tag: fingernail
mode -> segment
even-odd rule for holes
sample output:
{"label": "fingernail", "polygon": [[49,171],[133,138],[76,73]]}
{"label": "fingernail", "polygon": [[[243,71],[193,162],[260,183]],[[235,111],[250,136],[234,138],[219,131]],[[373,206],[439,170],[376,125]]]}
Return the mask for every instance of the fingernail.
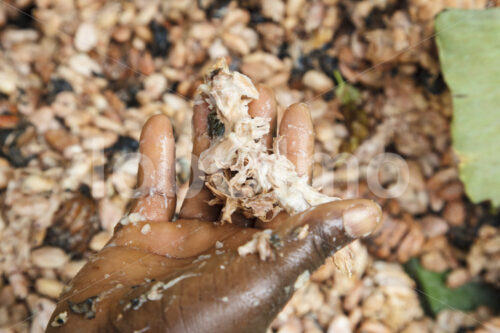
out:
{"label": "fingernail", "polygon": [[364,237],[370,234],[375,228],[380,221],[381,215],[381,210],[378,204],[373,202],[369,204],[355,204],[345,210],[343,214],[344,228],[347,234],[353,238],[357,238]]}

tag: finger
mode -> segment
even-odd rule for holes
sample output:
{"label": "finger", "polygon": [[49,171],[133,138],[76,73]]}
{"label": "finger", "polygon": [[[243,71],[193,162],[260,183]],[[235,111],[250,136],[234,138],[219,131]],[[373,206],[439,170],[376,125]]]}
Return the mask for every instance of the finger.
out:
{"label": "finger", "polygon": [[[328,256],[354,239],[365,235],[375,228],[380,218],[381,212],[379,206],[368,200],[346,200],[325,204],[293,217],[276,231],[275,240],[280,239],[282,246],[274,249],[275,259],[263,261],[255,254],[241,256],[235,251],[228,251],[197,262],[189,269],[168,277],[166,281],[152,282],[140,287],[124,298],[119,304],[126,304],[142,295],[148,295],[154,287],[160,293],[155,301],[147,301],[137,310],[126,309],[120,305],[113,309],[110,318],[114,327],[121,332],[131,332],[149,325],[151,331],[188,332],[264,332],[273,319],[291,297],[295,289],[299,287],[298,278],[312,272],[323,263]],[[307,224],[309,232],[300,238],[296,228],[304,228]],[[154,313],[162,313],[162,316],[150,316]],[[117,321],[117,316],[123,319]]]}
{"label": "finger", "polygon": [[281,120],[279,128],[279,150],[280,154],[284,154],[295,166],[296,170],[299,175],[307,175],[310,182],[312,173],[312,167],[314,148],[314,134],[312,121],[309,110],[306,104],[301,103],[292,105],[286,110]]}
{"label": "finger", "polygon": [[175,142],[172,127],[168,118],[163,115],[155,115],[148,119],[142,130],[139,149],[141,156],[138,173],[138,198],[133,202],[131,212],[140,214],[145,219],[152,221],[169,221],[172,217],[175,210],[176,201],[175,188]]}
{"label": "finger", "polygon": [[[220,207],[208,205],[208,203],[213,197],[212,193],[204,186],[193,184],[198,179],[191,179],[191,188],[186,199],[183,204],[180,214],[180,218],[189,219],[194,218],[204,220],[213,221],[218,218],[220,211]],[[194,174],[199,174],[198,170],[197,159],[203,151],[207,149],[210,145],[210,137],[208,133],[208,128],[207,119],[210,112],[207,102],[200,102],[195,105],[193,116],[193,130],[194,134],[193,141],[193,151],[192,168]],[[259,85],[257,88],[259,92],[259,99],[258,99],[249,104],[249,115],[253,117],[261,117],[268,118],[270,123],[270,129],[269,134],[264,137],[264,141],[267,147],[271,149],[272,143],[272,139],[276,130],[276,101],[272,89]]]}
{"label": "finger", "polygon": [[[314,134],[312,121],[308,107],[304,103],[292,105],[288,107],[283,116],[280,123],[278,134],[279,153],[285,155],[294,165],[299,176],[306,175],[311,182],[314,147]],[[255,226],[260,229],[276,229],[282,222],[288,218],[287,213],[280,214],[270,222],[256,221]]]}
{"label": "finger", "polygon": [[198,219],[208,221],[214,221],[218,218],[221,208],[220,206],[215,206],[209,205],[209,201],[214,198],[212,193],[204,184],[204,179],[200,179],[202,176],[198,167],[198,159],[201,153],[210,146],[210,137],[208,131],[208,117],[210,110],[207,103],[200,98],[199,102],[195,103],[193,110],[193,144],[191,166],[192,172],[190,182],[190,187],[181,208],[179,216],[184,219]]}
{"label": "finger", "polygon": [[259,98],[253,101],[249,104],[249,108],[248,113],[252,118],[257,117],[261,117],[269,119],[270,127],[269,132],[263,139],[268,149],[271,149],[274,135],[276,130],[277,114],[277,109],[276,100],[272,89],[263,85],[257,85],[257,89],[259,93]]}
{"label": "finger", "polygon": [[[277,119],[277,109],[276,100],[272,89],[260,84],[256,87],[259,93],[259,98],[251,102],[249,105],[248,113],[252,118],[259,117],[268,119],[270,125],[268,134],[263,137],[263,141],[269,151],[271,149],[274,136],[275,136]],[[236,211],[231,216],[231,223],[244,227],[253,227],[255,222],[253,219],[249,219],[243,215],[240,211]]]}
{"label": "finger", "polygon": [[[269,151],[272,147],[273,140],[276,131],[277,117],[277,106],[275,97],[272,89],[261,84],[256,87],[259,93],[259,98],[251,102],[249,105],[248,113],[252,118],[259,117],[268,119],[269,123],[269,133],[263,137],[263,142]],[[232,223],[240,226],[253,227],[255,224],[255,220],[246,218],[241,212],[238,211],[232,214],[231,219]]]}

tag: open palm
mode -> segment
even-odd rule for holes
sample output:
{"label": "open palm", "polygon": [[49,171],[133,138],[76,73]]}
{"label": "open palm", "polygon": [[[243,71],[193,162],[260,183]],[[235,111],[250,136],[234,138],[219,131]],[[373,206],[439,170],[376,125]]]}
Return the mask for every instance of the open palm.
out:
{"label": "open palm", "polygon": [[[204,187],[184,200],[179,219],[171,223],[176,204],[175,189],[175,148],[171,124],[165,116],[154,116],[144,125],[140,142],[140,151],[146,164],[141,162],[138,175],[138,192],[143,194],[134,201],[128,216],[116,228],[112,239],[77,275],[60,301],[49,322],[47,332],[263,332],[292,295],[298,278],[320,266],[326,258],[355,238],[364,236],[374,229],[380,218],[380,208],[369,200],[341,200],[322,205],[291,217],[285,213],[279,214],[273,221],[265,223],[233,213],[233,223],[217,224],[221,207],[208,205],[213,194]],[[310,176],[314,139],[312,124],[307,106],[297,103],[286,110],[279,125],[280,149],[295,166],[298,174]],[[270,150],[272,146],[273,133],[276,129],[276,104],[271,89],[258,87],[260,98],[250,104],[249,115],[269,118],[271,131],[265,139]],[[204,104],[195,105],[193,119],[193,156],[198,156],[211,145],[207,127],[208,106]],[[238,248],[261,235],[270,238],[272,242],[257,242],[260,252],[243,256],[238,253]],[[263,261],[258,254],[269,256]],[[267,233],[256,235],[264,229],[268,229]]]}

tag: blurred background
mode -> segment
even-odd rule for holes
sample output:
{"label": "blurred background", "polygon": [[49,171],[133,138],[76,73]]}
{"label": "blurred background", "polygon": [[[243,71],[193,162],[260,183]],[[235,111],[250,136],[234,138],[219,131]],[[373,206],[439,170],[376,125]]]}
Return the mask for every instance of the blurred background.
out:
{"label": "blurred background", "polygon": [[[256,83],[264,83],[274,88],[280,110],[301,100],[310,106],[317,136],[314,184],[331,196],[375,198],[384,208],[383,224],[372,237],[352,244],[346,254],[353,258],[348,271],[337,268],[331,259],[311,276],[311,281],[301,288],[271,326],[269,332],[291,333],[396,332],[500,332],[500,317],[496,317],[500,279],[500,217],[488,202],[472,203],[465,193],[451,139],[452,97],[443,78],[436,43],[435,17],[447,8],[478,9],[500,6],[499,1],[475,0],[163,0],[109,1],[89,0],[0,0],[0,332],[43,332],[61,291],[92,254],[101,249],[127,208],[136,179],[139,131],[150,114],[165,113],[174,124],[177,147],[177,178],[180,195],[186,190],[190,169],[192,99],[206,69],[218,57],[226,57],[232,69],[248,75]],[[370,162],[382,152],[393,153],[405,162],[408,172],[403,174],[408,186],[395,196],[390,190],[399,180],[398,162],[379,167],[375,176],[386,193],[378,196],[367,184],[366,170]],[[354,172],[346,166],[354,157],[360,166]]]}

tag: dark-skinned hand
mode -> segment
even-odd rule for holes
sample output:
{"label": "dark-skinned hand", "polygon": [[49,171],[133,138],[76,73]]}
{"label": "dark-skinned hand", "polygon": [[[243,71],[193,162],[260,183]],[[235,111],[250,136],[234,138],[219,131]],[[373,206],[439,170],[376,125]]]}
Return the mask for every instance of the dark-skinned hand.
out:
{"label": "dark-skinned hand", "polygon": [[[380,207],[370,200],[362,199],[336,201],[318,206],[293,216],[281,212],[272,222],[264,223],[233,214],[233,223],[217,224],[221,207],[208,205],[213,194],[205,187],[190,193],[183,203],[178,220],[171,222],[176,207],[175,184],[175,151],[173,131],[168,118],[159,114],[150,118],[143,128],[140,141],[140,152],[148,163],[141,163],[138,174],[138,192],[144,194],[134,201],[130,213],[138,213],[147,220],[126,225],[118,224],[110,242],[86,264],[72,281],[69,290],[63,295],[49,322],[47,332],[156,332],[185,333],[264,332],[270,323],[292,296],[297,278],[306,271],[313,272],[330,256],[353,240],[367,235],[376,227],[381,215]],[[298,174],[311,176],[311,170],[314,141],[313,126],[306,104],[294,104],[285,111],[279,125],[280,149],[295,166]],[[265,140],[270,150],[277,125],[276,103],[271,89],[259,86],[260,97],[250,104],[249,112],[252,117],[259,116],[269,118],[271,131]],[[239,255],[237,249],[263,229],[271,229],[279,245],[274,250],[274,258],[261,260],[257,254]],[[196,157],[210,145],[207,124],[208,109],[206,104],[195,105],[193,119],[193,164],[196,169]],[[308,224],[308,234],[304,237],[297,237],[297,230]]]}

